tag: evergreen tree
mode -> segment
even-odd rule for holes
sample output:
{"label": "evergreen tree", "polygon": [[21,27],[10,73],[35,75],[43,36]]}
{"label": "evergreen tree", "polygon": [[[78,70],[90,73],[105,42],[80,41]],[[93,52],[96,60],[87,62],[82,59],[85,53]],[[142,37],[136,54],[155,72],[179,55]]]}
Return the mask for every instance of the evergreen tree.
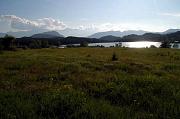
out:
{"label": "evergreen tree", "polygon": [[2,38],[2,42],[1,43],[3,47],[4,50],[13,50],[15,47],[15,37],[9,35],[5,35],[5,36],[6,37]]}

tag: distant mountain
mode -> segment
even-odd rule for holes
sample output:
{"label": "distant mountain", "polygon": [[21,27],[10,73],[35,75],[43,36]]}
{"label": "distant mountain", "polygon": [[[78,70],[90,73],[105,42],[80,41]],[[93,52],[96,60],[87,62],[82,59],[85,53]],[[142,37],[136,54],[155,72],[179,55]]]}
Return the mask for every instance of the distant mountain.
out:
{"label": "distant mountain", "polygon": [[33,29],[35,30],[23,31],[12,32],[8,32],[5,34],[11,35],[17,38],[25,37],[29,37],[35,34],[42,33],[42,32],[46,32],[48,30],[40,29]]}
{"label": "distant mountain", "polygon": [[102,41],[113,42],[117,40],[120,40],[122,38],[110,35],[109,36],[105,36],[100,38],[99,40]]}
{"label": "distant mountain", "polygon": [[63,30],[62,30],[57,31],[62,34],[66,37],[70,36],[81,37],[86,37],[90,35],[91,34],[95,33],[95,31],[91,29],[75,29],[67,28]]}
{"label": "distant mountain", "polygon": [[0,38],[5,36],[7,34],[5,33],[0,33]]}
{"label": "distant mountain", "polygon": [[[89,35],[89,34],[93,34],[94,35],[89,36],[89,38],[98,38],[98,39],[103,37],[105,36],[109,36],[122,37],[134,34],[137,35],[142,35],[149,32],[141,30],[138,31],[134,30],[123,31],[125,32],[118,31],[114,31],[100,32],[94,34],[95,30],[89,29],[75,29],[65,28],[67,29],[56,31],[58,32],[66,37],[69,36],[81,37],[85,37]],[[17,38],[25,37],[29,37],[35,34],[39,34],[45,32],[47,32],[47,30],[43,29],[33,29],[35,30],[25,31],[10,32],[4,33],[0,33],[0,37],[2,37],[6,34],[12,35],[13,36]],[[167,34],[174,33],[178,31],[180,31],[180,29],[169,29],[169,30],[162,32],[158,32],[155,34],[164,34],[162,35]]]}
{"label": "distant mountain", "polygon": [[131,42],[136,41],[143,40],[143,38],[142,40],[140,35],[131,34],[131,35],[124,36],[121,41],[126,42]]}
{"label": "distant mountain", "polygon": [[32,35],[31,37],[34,38],[53,38],[60,37],[64,37],[64,36],[55,31],[48,31],[50,32],[45,32],[37,34]]}
{"label": "distant mountain", "polygon": [[169,29],[166,31],[162,32],[162,34],[167,34],[174,33],[180,31],[180,29]]}
{"label": "distant mountain", "polygon": [[[95,31],[91,29],[84,29],[86,30],[80,29],[75,29],[67,28],[63,30],[59,30],[56,32],[58,32],[64,36],[66,37],[70,36],[83,37],[89,36],[91,34],[95,33]],[[47,30],[43,29],[32,29],[34,30],[25,31],[9,32],[6,33],[10,35],[11,35],[17,38],[25,37],[29,37],[35,34],[43,33],[44,32],[48,32]]]}
{"label": "distant mountain", "polygon": [[180,43],[180,31],[177,32],[169,34],[166,35],[166,38],[169,39],[170,42],[179,41]]}
{"label": "distant mountain", "polygon": [[142,35],[138,35],[132,34],[133,35],[124,36],[121,41],[129,42],[142,41],[149,41],[160,42],[165,40],[165,38],[166,40],[165,35],[154,33],[146,33]]}
{"label": "distant mountain", "polygon": [[139,35],[143,35],[143,34],[147,33],[147,31],[137,30],[139,31],[133,30],[130,30],[126,31],[122,31],[124,32],[118,31],[114,31],[100,32],[94,34],[88,37],[91,38],[101,38],[102,37],[111,35],[112,36],[121,37],[133,34]]}

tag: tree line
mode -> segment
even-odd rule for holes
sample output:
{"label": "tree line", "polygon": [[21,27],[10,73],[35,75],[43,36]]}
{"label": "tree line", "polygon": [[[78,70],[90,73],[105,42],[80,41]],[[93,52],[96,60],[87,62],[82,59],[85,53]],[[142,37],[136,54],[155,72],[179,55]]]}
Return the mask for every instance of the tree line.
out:
{"label": "tree line", "polygon": [[[6,35],[6,36],[0,39],[0,50],[15,50],[17,48],[28,49],[26,48],[35,49],[44,48],[48,48],[52,46],[58,47],[58,46],[62,45],[66,45],[70,47],[73,47],[73,45],[67,45],[70,44],[80,44],[80,47],[87,47],[88,45],[88,43],[96,43],[107,42],[104,40],[100,39],[88,38],[74,37],[60,38],[62,37],[56,38],[32,38],[30,37],[16,38],[12,36],[8,35]],[[170,48],[170,42],[168,41],[163,41],[160,47],[163,48]]]}
{"label": "tree line", "polygon": [[[6,37],[0,38],[0,50],[16,50],[16,48],[28,49],[26,48],[35,49],[45,48],[54,47],[59,47],[61,45],[65,45],[69,46],[70,47],[75,47],[72,45],[66,45],[68,44],[80,44],[81,47],[87,47],[89,42],[93,42],[92,40],[87,38],[83,38],[69,37],[65,39],[63,38],[34,38],[28,37],[20,38],[16,38],[12,36],[8,35],[4,36]],[[97,40],[96,42],[98,42]]]}
{"label": "tree line", "polygon": [[23,42],[28,42],[24,44],[25,43],[23,43],[19,40],[14,37],[9,35],[5,35],[5,37],[1,38],[0,41],[0,50],[15,50],[17,48],[22,48],[24,49],[29,48],[33,49],[44,48],[48,48],[49,46],[49,44],[47,40],[28,40]]}

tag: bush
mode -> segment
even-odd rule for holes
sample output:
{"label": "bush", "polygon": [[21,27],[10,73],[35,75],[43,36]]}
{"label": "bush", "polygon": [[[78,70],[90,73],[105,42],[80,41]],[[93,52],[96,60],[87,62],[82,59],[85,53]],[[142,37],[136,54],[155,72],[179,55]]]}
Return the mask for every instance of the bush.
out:
{"label": "bush", "polygon": [[23,50],[27,50],[29,48],[27,46],[23,46],[22,48]]}
{"label": "bush", "polygon": [[15,37],[7,35],[2,39],[1,45],[2,44],[4,50],[15,50]]}
{"label": "bush", "polygon": [[151,45],[150,48],[158,48],[154,45]]}
{"label": "bush", "polygon": [[81,43],[80,46],[81,47],[88,47],[88,42],[85,41]]}
{"label": "bush", "polygon": [[4,50],[3,49],[3,46],[0,42],[0,51]]}
{"label": "bush", "polygon": [[41,47],[41,41],[37,40],[33,40],[30,44],[29,47],[32,49],[40,49]]}
{"label": "bush", "polygon": [[114,52],[112,56],[112,61],[117,61],[118,59],[118,58],[115,52]]}
{"label": "bush", "polygon": [[160,48],[170,48],[171,47],[169,42],[165,42],[167,41],[163,42],[162,43],[160,46]]}

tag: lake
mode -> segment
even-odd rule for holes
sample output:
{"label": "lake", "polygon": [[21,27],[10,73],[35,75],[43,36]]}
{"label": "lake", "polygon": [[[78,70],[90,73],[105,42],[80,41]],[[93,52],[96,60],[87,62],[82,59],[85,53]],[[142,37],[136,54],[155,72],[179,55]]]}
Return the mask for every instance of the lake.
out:
{"label": "lake", "polygon": [[91,43],[88,45],[92,47],[95,46],[93,47],[97,46],[112,47],[114,47],[120,45],[122,47],[137,48],[142,48],[151,47],[149,46],[153,45],[157,47],[160,47],[161,43],[162,42],[151,42],[145,41],[142,41],[138,42],[117,42],[103,43]]}
{"label": "lake", "polygon": [[[157,42],[143,41],[140,41],[136,42],[116,42],[100,43],[89,43],[88,46],[93,47],[101,47],[101,46],[109,48],[107,47],[116,47],[118,46],[132,48],[145,48],[149,47],[148,48],[153,45],[154,46],[158,48],[160,47],[161,43],[162,42]],[[171,43],[171,48],[175,48],[180,49],[180,43],[175,43],[175,46],[174,43]],[[73,44],[71,45],[77,46],[81,45],[79,44]],[[68,45],[62,45],[62,48],[66,47]]]}

